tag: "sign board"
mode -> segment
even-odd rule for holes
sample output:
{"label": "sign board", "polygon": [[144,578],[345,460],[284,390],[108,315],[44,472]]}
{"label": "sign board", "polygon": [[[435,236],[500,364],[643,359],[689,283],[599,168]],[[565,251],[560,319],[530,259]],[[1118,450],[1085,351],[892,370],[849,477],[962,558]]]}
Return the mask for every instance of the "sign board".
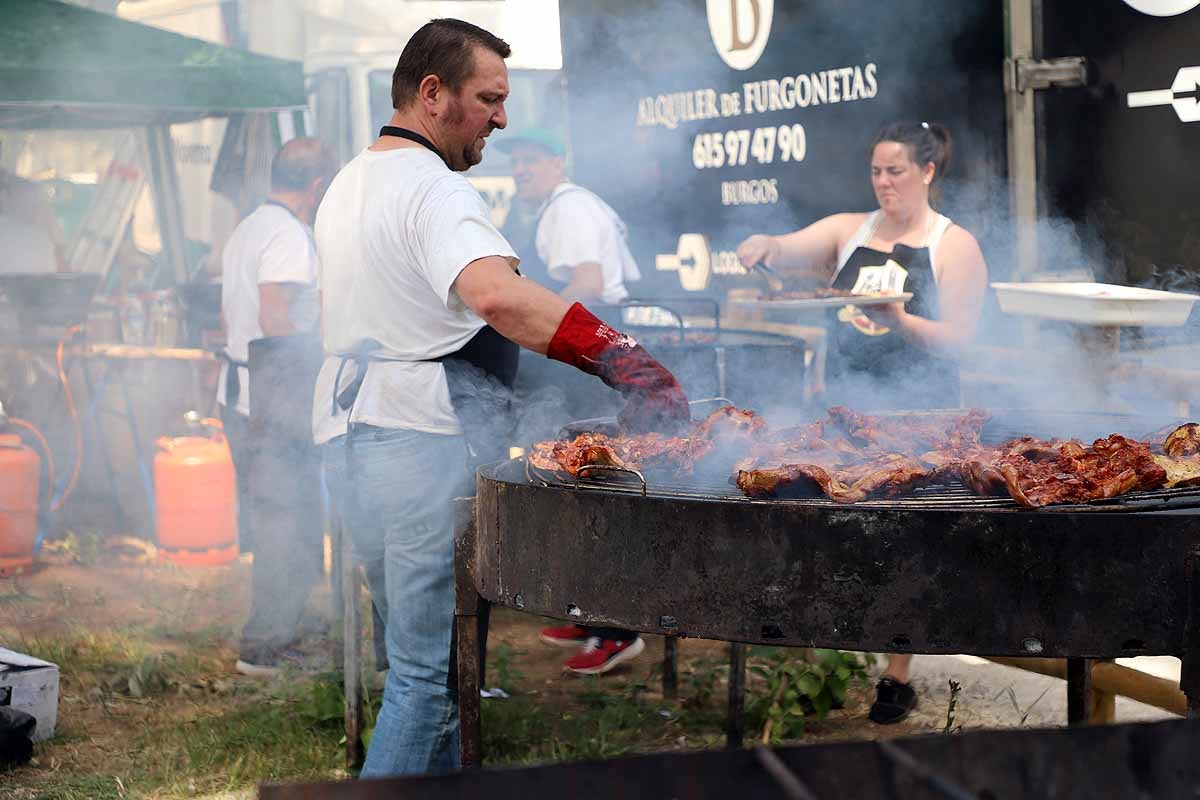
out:
{"label": "sign board", "polygon": [[645,277],[633,290],[644,297],[695,292],[718,296],[732,285],[757,285],[736,262],[733,252],[740,239],[754,232],[784,233],[831,213],[876,209],[868,172],[868,149],[875,131],[894,120],[943,122],[955,137],[956,165],[949,173],[945,210],[953,217],[993,215],[1009,203],[1004,182],[1003,5],[989,0],[961,0],[932,7],[919,0],[657,0],[561,0],[561,20],[575,179],[607,200],[629,224],[632,243]]}

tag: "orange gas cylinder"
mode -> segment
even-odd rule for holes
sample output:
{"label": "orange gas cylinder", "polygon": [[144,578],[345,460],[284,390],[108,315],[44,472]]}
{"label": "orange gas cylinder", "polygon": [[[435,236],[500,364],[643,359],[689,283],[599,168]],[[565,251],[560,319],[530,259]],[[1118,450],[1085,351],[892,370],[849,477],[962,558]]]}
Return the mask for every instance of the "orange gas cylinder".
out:
{"label": "orange gas cylinder", "polygon": [[32,566],[36,536],[39,492],[40,460],[36,452],[24,446],[20,437],[14,434],[0,434],[0,576],[15,574]]}
{"label": "orange gas cylinder", "polygon": [[157,542],[161,557],[184,566],[214,565],[228,563],[237,557],[237,514],[234,464],[219,421],[206,419],[202,422],[213,431],[210,437],[190,436],[158,439],[158,451],[154,460]]}

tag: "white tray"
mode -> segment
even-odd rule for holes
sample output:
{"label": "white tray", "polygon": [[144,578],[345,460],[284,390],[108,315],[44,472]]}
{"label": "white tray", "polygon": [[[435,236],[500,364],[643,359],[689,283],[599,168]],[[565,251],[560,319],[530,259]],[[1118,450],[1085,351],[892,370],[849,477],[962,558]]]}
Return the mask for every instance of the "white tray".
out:
{"label": "white tray", "polygon": [[1004,313],[1085,324],[1108,326],[1178,326],[1184,324],[1189,317],[1196,295],[1098,283],[1050,282],[1031,282],[1027,283],[992,283],[1001,309]]}
{"label": "white tray", "polygon": [[729,304],[740,308],[756,310],[804,310],[842,307],[847,305],[864,306],[884,305],[898,302],[904,303],[912,299],[912,292],[893,295],[864,295],[849,297],[836,297],[805,299],[730,299]]}

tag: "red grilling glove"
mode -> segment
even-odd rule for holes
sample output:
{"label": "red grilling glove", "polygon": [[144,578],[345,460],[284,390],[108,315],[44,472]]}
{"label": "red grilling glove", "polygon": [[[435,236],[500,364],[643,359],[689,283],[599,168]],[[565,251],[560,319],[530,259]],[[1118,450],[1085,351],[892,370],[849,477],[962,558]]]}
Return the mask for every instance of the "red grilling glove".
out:
{"label": "red grilling glove", "polygon": [[632,432],[657,431],[670,432],[690,422],[690,411],[685,394],[673,375],[630,337],[612,328],[593,315],[581,303],[575,303],[567,312],[549,344],[547,356],[598,377],[607,385],[621,393],[627,403],[618,416],[619,425]]}

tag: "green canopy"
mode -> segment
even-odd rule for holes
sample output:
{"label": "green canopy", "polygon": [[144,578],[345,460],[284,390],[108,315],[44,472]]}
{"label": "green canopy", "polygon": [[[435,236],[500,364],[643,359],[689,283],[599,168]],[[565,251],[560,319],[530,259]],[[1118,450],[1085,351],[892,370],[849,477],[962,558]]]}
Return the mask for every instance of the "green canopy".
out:
{"label": "green canopy", "polygon": [[297,108],[306,104],[302,64],[220,46],[54,0],[0,0],[0,128],[103,128],[166,124],[249,111]]}

